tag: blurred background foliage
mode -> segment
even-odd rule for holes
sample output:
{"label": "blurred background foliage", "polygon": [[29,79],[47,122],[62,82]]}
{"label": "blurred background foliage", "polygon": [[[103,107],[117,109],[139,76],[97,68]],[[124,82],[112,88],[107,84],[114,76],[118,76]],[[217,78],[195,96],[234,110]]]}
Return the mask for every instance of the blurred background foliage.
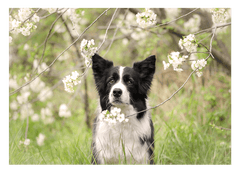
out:
{"label": "blurred background foliage", "polygon": [[[95,39],[95,45],[100,45],[104,38],[104,34],[115,9],[111,9],[106,13],[82,36],[79,41],[60,57],[49,70],[44,73],[36,80],[9,98],[9,164],[90,164],[91,154],[90,148],[91,144],[91,132],[92,124],[98,104],[98,98],[91,70],[90,69],[80,85],[75,87],[75,93],[70,94],[65,91],[62,79],[76,69],[81,75],[85,68],[84,60],[78,53],[82,39]],[[216,59],[209,59],[208,63],[203,72],[203,76],[199,78],[194,74],[182,90],[169,101],[160,107],[151,111],[155,128],[155,163],[160,164],[231,164],[231,131],[212,128],[212,125],[231,129],[231,26],[218,29],[213,41],[213,53]],[[179,39],[186,35],[210,28],[213,24],[209,9],[199,9],[188,15],[168,25],[147,30],[138,29],[136,21],[136,13],[144,9],[128,9],[120,8],[117,12],[108,32],[106,40],[99,51],[101,56],[114,62],[114,65],[132,66],[133,62],[140,61],[151,55],[157,55],[156,71],[149,96],[149,106],[154,106],[165,100],[182,85],[192,70],[188,62],[183,64],[184,71],[180,73],[173,71],[171,67],[164,71],[162,61],[167,59],[167,55],[173,51],[181,51],[178,45]],[[44,47],[44,42],[52,24],[60,13],[49,14],[47,10],[41,9],[37,14],[40,18],[37,28],[28,37],[20,34],[10,34],[13,40],[9,45],[9,92],[14,91],[43,70],[82,33],[84,29],[96,19],[105,9],[80,9],[75,10],[80,19],[74,28],[67,13],[58,19],[51,31],[41,63],[36,70],[36,64],[41,58]],[[157,15],[157,23],[165,23],[172,20],[193,10],[188,8],[178,9],[156,9],[152,9]],[[207,46],[209,46],[211,31],[195,35],[197,39]],[[59,109],[61,104],[66,104],[71,116],[59,116]],[[28,146],[20,145],[18,141],[23,141],[26,137],[31,140]],[[40,134],[44,134],[44,144],[39,144],[37,140]],[[206,58],[206,54],[197,53],[194,58]],[[19,9],[9,9],[13,17]],[[186,25],[188,21],[196,18],[198,23],[190,22]],[[199,46],[198,51],[204,51]],[[228,22],[232,21],[230,15]],[[114,37],[117,26],[119,26],[116,33]]]}

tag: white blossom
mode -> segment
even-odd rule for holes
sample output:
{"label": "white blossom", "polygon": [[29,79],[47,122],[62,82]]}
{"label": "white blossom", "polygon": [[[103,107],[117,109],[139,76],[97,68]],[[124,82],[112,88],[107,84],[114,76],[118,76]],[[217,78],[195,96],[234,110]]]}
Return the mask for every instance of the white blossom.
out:
{"label": "white blossom", "polygon": [[72,72],[72,76],[69,75],[67,76],[62,80],[64,84],[64,87],[65,91],[72,93],[74,92],[73,87],[73,86],[81,83],[81,80],[79,79],[80,77],[79,73],[76,71],[74,72]]}
{"label": "white blossom", "polygon": [[207,63],[208,62],[204,59],[200,59],[202,60],[192,61],[191,67],[194,71],[195,70],[198,68],[198,69],[202,69],[204,66],[205,68],[205,66]]}
{"label": "white blossom", "polygon": [[38,96],[39,100],[43,102],[48,99],[52,97],[53,93],[51,89],[49,88],[51,87],[47,87],[43,88],[40,92]]}
{"label": "white blossom", "polygon": [[17,19],[14,19],[11,24],[12,24],[11,27],[12,25],[11,29],[12,29],[16,28],[20,26],[21,22],[16,20]]}
{"label": "white blossom", "polygon": [[26,139],[23,141],[19,141],[19,144],[23,144],[27,146],[30,144],[30,139]]}
{"label": "white blossom", "polygon": [[38,92],[39,92],[44,89],[45,85],[45,83],[44,82],[39,79],[41,78],[36,78],[33,82],[29,83],[31,84],[29,85],[32,91],[37,93]]}
{"label": "white blossom", "polygon": [[205,59],[200,59],[202,60],[192,61],[191,68],[194,70],[196,70],[196,73],[198,77],[201,77],[202,76],[202,72],[200,71],[198,70],[200,70],[204,67],[206,66],[207,62]]}
{"label": "white blossom", "polygon": [[9,43],[13,42],[12,41],[12,37],[10,35],[9,37]]}
{"label": "white blossom", "polygon": [[20,119],[23,120],[29,116],[32,116],[34,113],[34,109],[33,111],[32,106],[30,103],[26,103],[20,107]]}
{"label": "white blossom", "polygon": [[13,19],[11,15],[9,15],[9,31],[13,29],[12,23]]}
{"label": "white blossom", "polygon": [[13,120],[17,120],[18,118],[18,113],[16,112],[14,112],[12,118]]}
{"label": "white blossom", "polygon": [[[71,8],[67,10],[63,15],[64,20],[70,19],[71,23],[73,24],[68,26],[70,27],[69,28],[72,35],[78,37],[79,35],[78,31],[82,30],[82,25],[86,24],[86,21],[88,21],[84,18],[81,17],[83,16],[85,12],[83,11],[76,10],[75,8]],[[60,13],[66,10],[66,8],[63,8],[58,10],[58,13]]]}
{"label": "white blossom", "polygon": [[50,13],[54,13],[56,10],[56,8],[43,8],[46,10]]}
{"label": "white blossom", "polygon": [[127,38],[123,38],[125,39],[122,39],[122,43],[123,45],[127,45],[128,43],[129,42]]}
{"label": "white blossom", "polygon": [[35,113],[35,115],[34,113],[31,117],[31,120],[34,122],[39,121],[39,115]]}
{"label": "white blossom", "polygon": [[16,100],[13,100],[10,104],[11,111],[12,110],[17,110],[18,106],[18,104]]}
{"label": "white blossom", "polygon": [[145,28],[156,24],[157,21],[156,20],[157,15],[151,10],[149,8],[145,8],[145,11],[141,13],[138,13],[136,14],[137,20],[136,20],[140,27]]}
{"label": "white blossom", "polygon": [[182,63],[184,60],[184,59],[180,57],[180,52],[172,52],[172,54],[171,52],[169,56],[168,54],[168,58],[169,64],[172,64],[173,68],[173,70],[179,72],[183,71],[180,67],[179,69],[179,65],[182,65]]}
{"label": "white blossom", "polygon": [[13,78],[9,79],[9,87],[15,89],[17,89],[19,87],[17,83],[16,77],[15,75],[13,79],[11,79]]}
{"label": "white blossom", "polygon": [[179,41],[179,45],[182,50],[183,48],[183,47],[189,52],[196,52],[197,48],[196,40],[194,35],[192,34],[190,34],[183,39],[184,40],[180,39]]}
{"label": "white blossom", "polygon": [[192,18],[191,18],[186,22],[184,24],[184,28],[190,32],[192,33],[198,31],[201,23],[201,18],[198,14],[194,14]]}
{"label": "white blossom", "polygon": [[85,39],[83,39],[80,46],[81,55],[85,58],[85,63],[87,67],[89,67],[91,63],[90,64],[91,60],[91,57],[96,53],[97,49],[97,47],[94,47],[95,43],[93,39],[89,40],[89,41]]}
{"label": "white blossom", "polygon": [[182,9],[176,8],[166,8],[164,9],[166,12],[166,16],[171,20],[172,20],[177,17],[181,10]]}
{"label": "white blossom", "polygon": [[[66,31],[65,27],[59,24],[56,24],[54,28],[55,32],[60,33],[64,33]],[[63,57],[63,55],[64,55],[68,52],[66,52],[60,57],[59,56],[58,60],[62,57]]]}
{"label": "white blossom", "polygon": [[163,61],[164,69],[165,71],[170,65],[170,63],[165,63],[167,62]]}
{"label": "white blossom", "polygon": [[28,91],[22,93],[20,93],[22,94],[17,96],[17,100],[19,104],[23,104],[27,102],[28,100],[28,96],[29,98],[30,92]]}
{"label": "white blossom", "polygon": [[28,8],[20,8],[22,9],[18,10],[18,14],[19,20],[23,22],[24,21],[26,20],[31,13],[31,10]]}
{"label": "white blossom", "polygon": [[197,71],[196,73],[198,77],[201,77],[202,76],[202,72]]}
{"label": "white blossom", "polygon": [[23,48],[24,50],[28,50],[29,49],[29,45],[26,43]]}
{"label": "white blossom", "polygon": [[36,137],[37,143],[40,147],[41,146],[44,145],[45,135],[41,133],[40,133],[38,137]]}
{"label": "white blossom", "polygon": [[41,109],[41,119],[42,119],[44,124],[49,124],[54,122],[54,119],[53,114],[51,110],[51,107],[48,103],[47,107]]}
{"label": "white blossom", "polygon": [[71,115],[71,111],[69,110],[68,109],[67,105],[65,104],[61,104],[59,108],[59,116],[62,117],[70,117]]}
{"label": "white blossom", "polygon": [[39,16],[38,17],[36,13],[35,13],[32,18],[33,21],[37,23],[37,21],[38,23],[40,19]]}
{"label": "white blossom", "polygon": [[100,115],[99,116],[99,120],[102,122],[106,122],[110,125],[114,125],[118,123],[127,122],[130,120],[124,117],[126,116],[122,113],[121,114],[121,109],[116,107],[114,107],[110,112],[107,110],[102,111]]}
{"label": "white blossom", "polygon": [[142,40],[147,37],[147,36],[149,32],[145,31],[141,31],[141,29],[137,28],[139,29],[134,30],[139,32],[133,32],[131,35],[131,37],[135,40]]}
{"label": "white blossom", "polygon": [[211,14],[212,12],[212,20],[215,25],[222,23],[225,23],[226,21],[229,17],[229,16],[226,9],[222,8],[212,8],[213,9],[210,9]]}

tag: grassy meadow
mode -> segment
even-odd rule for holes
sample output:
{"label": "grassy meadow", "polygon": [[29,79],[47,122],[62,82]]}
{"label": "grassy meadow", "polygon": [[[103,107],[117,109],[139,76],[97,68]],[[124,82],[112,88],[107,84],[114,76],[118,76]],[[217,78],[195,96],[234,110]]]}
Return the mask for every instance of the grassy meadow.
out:
{"label": "grassy meadow", "polygon": [[[194,75],[182,90],[169,101],[158,108],[152,110],[152,116],[155,129],[155,143],[154,158],[155,164],[164,165],[183,165],[188,164],[221,165],[231,164],[231,131],[214,128],[209,124],[214,124],[219,127],[231,128],[231,95],[230,91],[231,83],[230,78],[225,76],[219,72],[211,76],[211,80],[207,80],[209,74],[206,71],[204,87],[202,84],[202,79]],[[87,126],[84,120],[84,111],[82,107],[81,102],[75,101],[71,107],[77,111],[69,118],[60,118],[54,115],[57,120],[51,124],[45,125],[41,122],[32,122],[29,118],[28,137],[31,141],[29,146],[19,145],[19,141],[24,139],[26,125],[26,121],[16,120],[9,121],[9,164],[91,164],[91,145],[92,131]],[[181,79],[177,83],[166,85],[170,76],[169,74],[164,77],[159,78],[156,74],[149,97],[150,105],[153,106],[167,99],[181,84]],[[89,76],[93,94],[90,94],[92,120],[94,116],[94,110],[97,106],[97,95],[92,80]],[[40,132],[46,135],[43,146],[37,146],[36,138]],[[179,74],[172,73],[172,76],[183,79],[187,76],[187,72]],[[162,84],[157,81],[162,81]]]}

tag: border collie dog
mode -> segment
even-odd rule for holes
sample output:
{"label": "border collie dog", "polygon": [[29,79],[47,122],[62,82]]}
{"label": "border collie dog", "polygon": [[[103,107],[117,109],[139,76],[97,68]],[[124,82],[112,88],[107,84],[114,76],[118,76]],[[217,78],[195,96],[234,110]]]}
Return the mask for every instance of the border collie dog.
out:
{"label": "border collie dog", "polygon": [[[153,164],[154,134],[154,129],[149,110],[138,114],[138,112],[147,109],[148,105],[147,94],[150,88],[154,73],[155,73],[155,63],[156,59],[154,55],[149,57],[142,61],[134,63],[132,68],[130,67],[114,66],[112,62],[104,59],[97,54],[94,54],[92,58],[92,66],[96,87],[100,98],[99,103],[100,104],[97,111],[97,115],[94,121],[93,128],[92,150],[93,154],[92,160],[92,164],[121,164],[125,163],[132,164]],[[100,121],[99,116],[102,111],[106,110],[110,111],[115,107],[121,108],[121,113],[125,113],[125,116],[130,115],[137,113],[133,116],[129,117],[129,121],[124,123],[117,123],[112,126],[106,122]]]}

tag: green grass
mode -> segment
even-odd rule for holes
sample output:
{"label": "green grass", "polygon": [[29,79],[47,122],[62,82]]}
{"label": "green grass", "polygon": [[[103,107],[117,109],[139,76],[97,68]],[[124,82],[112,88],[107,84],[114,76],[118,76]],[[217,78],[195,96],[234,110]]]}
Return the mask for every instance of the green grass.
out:
{"label": "green grass", "polygon": [[[223,78],[216,75],[211,81],[206,82],[204,87],[198,84],[201,79],[197,79],[194,83],[190,81],[188,84],[195,85],[195,87],[187,86],[183,89],[177,95],[164,105],[156,109],[152,110],[152,116],[155,129],[155,143],[154,158],[155,164],[162,165],[227,165],[231,164],[231,131],[221,130],[211,127],[209,123],[215,124],[222,127],[231,128],[231,97],[228,91],[231,84],[230,78],[227,80],[219,80],[221,84],[212,82]],[[9,165],[28,164],[74,164],[91,164],[91,159],[92,155],[91,151],[92,131],[88,129],[84,121],[84,112],[82,107],[73,112],[71,117],[67,118],[61,118],[55,115],[55,121],[51,124],[46,125],[41,121],[37,122],[33,122],[29,118],[29,124],[28,137],[31,141],[30,146],[19,145],[19,141],[24,139],[25,134],[26,122],[19,119],[9,121]],[[153,84],[152,91],[150,95],[151,100],[150,104],[153,105],[162,101],[158,98],[165,99],[164,96],[159,96],[152,93],[157,93],[158,85]],[[46,137],[43,146],[38,146],[36,140],[39,133],[43,133]],[[177,86],[175,85],[162,87],[162,92],[167,93],[176,90]],[[91,113],[96,107],[96,103],[91,102]],[[124,160],[118,163],[125,164]]]}

